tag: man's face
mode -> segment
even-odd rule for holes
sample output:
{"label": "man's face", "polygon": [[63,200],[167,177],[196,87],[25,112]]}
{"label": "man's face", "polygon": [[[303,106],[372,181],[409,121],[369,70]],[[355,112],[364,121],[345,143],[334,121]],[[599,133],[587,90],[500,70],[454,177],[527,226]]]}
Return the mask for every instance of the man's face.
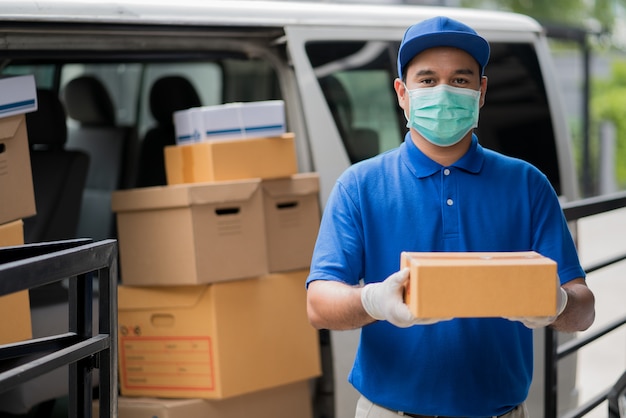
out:
{"label": "man's face", "polygon": [[[438,47],[425,50],[412,59],[407,68],[405,84],[409,90],[419,88],[430,88],[442,84],[446,84],[453,87],[466,88],[476,90],[481,90],[480,106],[484,105],[484,100],[486,89],[486,78],[481,76],[479,66],[472,56],[460,49],[449,47]],[[409,101],[407,92],[400,83],[396,83],[396,89],[400,106],[407,112],[409,111]]]}

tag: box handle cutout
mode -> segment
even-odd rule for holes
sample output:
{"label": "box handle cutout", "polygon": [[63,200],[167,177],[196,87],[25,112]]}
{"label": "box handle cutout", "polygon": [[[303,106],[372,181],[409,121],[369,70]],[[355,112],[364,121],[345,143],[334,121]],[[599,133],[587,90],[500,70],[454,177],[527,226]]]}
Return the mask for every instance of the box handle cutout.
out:
{"label": "box handle cutout", "polygon": [[232,208],[217,208],[216,207],[215,212],[218,216],[227,215],[232,215],[237,214],[240,212],[240,208],[236,207]]}
{"label": "box handle cutout", "polygon": [[6,151],[6,147],[4,143],[0,143],[0,154],[5,152]]}
{"label": "box handle cutout", "polygon": [[288,202],[280,203],[276,204],[277,209],[281,210],[282,209],[287,209],[294,208],[298,206],[298,202],[296,201],[291,201],[293,202]]}
{"label": "box handle cutout", "polygon": [[170,314],[154,314],[152,315],[151,316],[151,322],[154,327],[170,327],[174,326],[175,322],[174,316]]}

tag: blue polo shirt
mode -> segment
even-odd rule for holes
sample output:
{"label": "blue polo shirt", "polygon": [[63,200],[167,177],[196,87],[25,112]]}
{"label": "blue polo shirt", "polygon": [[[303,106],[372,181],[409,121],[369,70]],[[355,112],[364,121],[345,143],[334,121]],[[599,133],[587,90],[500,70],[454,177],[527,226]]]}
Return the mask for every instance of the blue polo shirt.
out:
{"label": "blue polo shirt", "polygon": [[[381,281],[398,270],[401,251],[535,251],[556,261],[562,284],[584,275],[557,197],[547,178],[537,169],[524,161],[504,156],[480,146],[475,135],[467,153],[453,165],[445,167],[431,160],[418,149],[407,134],[404,143],[398,148],[352,166],[341,175],[332,191],[324,211],[307,284],[315,280],[336,280],[352,285]],[[361,338],[349,380],[358,391],[373,402],[391,409],[426,415],[477,417],[500,415],[526,400],[532,377],[533,361],[532,332],[520,323],[500,318],[462,318],[430,325],[398,328],[383,320],[362,327]]]}

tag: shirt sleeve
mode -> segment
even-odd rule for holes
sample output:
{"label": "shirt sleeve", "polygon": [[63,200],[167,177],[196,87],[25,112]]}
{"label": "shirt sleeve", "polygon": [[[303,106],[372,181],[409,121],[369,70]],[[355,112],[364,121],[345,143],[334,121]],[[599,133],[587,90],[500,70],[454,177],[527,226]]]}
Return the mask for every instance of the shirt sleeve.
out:
{"label": "shirt sleeve", "polygon": [[[312,258],[310,273],[306,285],[315,280],[331,280],[343,282],[350,285],[357,285],[363,273],[363,229],[360,220],[360,212],[355,201],[356,196],[349,193],[349,187],[340,179],[332,190],[324,210],[317,239]],[[345,174],[342,178],[346,180]]]}
{"label": "shirt sleeve", "polygon": [[535,251],[557,262],[558,275],[562,284],[577,278],[585,278],[585,273],[580,264],[576,247],[559,202],[558,197],[546,177],[540,174],[537,179],[534,196],[535,201],[533,205],[533,227],[534,231],[533,240],[533,246]]}

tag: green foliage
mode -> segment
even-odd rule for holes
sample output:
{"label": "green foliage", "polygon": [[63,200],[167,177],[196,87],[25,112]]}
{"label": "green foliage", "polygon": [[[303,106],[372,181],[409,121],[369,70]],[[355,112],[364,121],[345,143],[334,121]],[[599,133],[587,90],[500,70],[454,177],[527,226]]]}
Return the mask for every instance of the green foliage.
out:
{"label": "green foliage", "polygon": [[594,80],[592,85],[591,114],[591,127],[590,138],[598,138],[600,124],[604,121],[610,121],[615,125],[616,131],[616,156],[615,154],[617,180],[622,188],[626,185],[626,164],[621,162],[626,162],[626,60],[617,60],[612,63],[611,73],[610,78]]}
{"label": "green foliage", "polygon": [[[461,0],[461,7],[511,11],[531,16],[540,22],[568,26],[581,29],[594,27],[596,36],[588,36],[589,46],[597,53],[615,48],[623,51],[626,47],[626,40],[613,36],[617,20],[621,18],[626,11],[626,0]],[[599,134],[600,126],[603,121],[611,121],[616,127],[616,176],[621,188],[626,188],[626,61],[618,61],[613,64],[611,76],[607,79],[594,81],[591,90],[589,141],[589,155],[591,166],[597,165],[599,149]],[[582,167],[582,155],[583,151],[581,121],[577,119],[570,121],[574,153],[578,167]],[[553,52],[565,51],[578,46],[566,41],[551,40],[550,44]],[[597,170],[590,166],[592,176]]]}
{"label": "green foliage", "polygon": [[626,5],[626,0],[599,0],[591,1],[581,0],[461,0],[461,7],[486,8],[516,12],[530,16],[540,21],[563,24],[581,27],[583,22],[589,18],[595,19],[603,29],[610,31],[613,27],[616,17],[615,8]]}

